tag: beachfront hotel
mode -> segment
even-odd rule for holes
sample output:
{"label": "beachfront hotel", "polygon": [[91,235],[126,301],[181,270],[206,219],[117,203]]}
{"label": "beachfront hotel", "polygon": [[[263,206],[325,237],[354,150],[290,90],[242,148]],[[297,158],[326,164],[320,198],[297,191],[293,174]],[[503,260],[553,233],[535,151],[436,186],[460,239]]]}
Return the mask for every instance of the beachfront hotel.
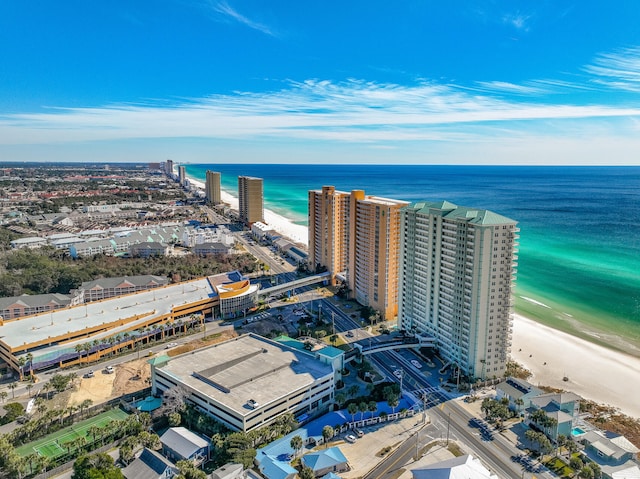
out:
{"label": "beachfront hotel", "polygon": [[217,205],[221,203],[221,173],[208,170],[206,172],[205,192],[207,203],[213,205]]}
{"label": "beachfront hotel", "polygon": [[264,222],[263,179],[254,177],[244,176],[238,176],[239,219],[244,223],[249,226],[256,222]]}
{"label": "beachfront hotel", "polygon": [[354,190],[350,193],[335,190],[334,186],[325,186],[320,190],[309,190],[309,263],[312,267],[323,266],[331,273],[333,284],[340,280],[345,281],[348,287],[349,295],[361,304],[379,311],[383,320],[394,320],[398,312],[398,281],[397,277],[399,250],[400,224],[400,210],[408,202],[372,196],[366,196],[364,190]]}
{"label": "beachfront hotel", "polygon": [[183,187],[186,186],[187,177],[186,174],[186,170],[185,166],[178,166],[178,180],[179,184]]}
{"label": "beachfront hotel", "polygon": [[155,396],[179,386],[187,392],[186,399],[202,411],[234,430],[247,432],[273,422],[277,417],[290,412],[298,418],[328,409],[334,402],[335,379],[338,372],[332,362],[322,359],[317,355],[302,348],[297,348],[250,333],[218,344],[171,358],[165,355],[151,360],[152,391]]}
{"label": "beachfront hotel", "polygon": [[515,284],[518,229],[515,221],[487,210],[464,207],[444,201],[415,203],[402,209],[401,214],[399,320],[402,328],[435,337],[442,359],[459,367],[467,376],[480,378],[499,377],[504,374],[511,343],[513,315],[512,290]]}

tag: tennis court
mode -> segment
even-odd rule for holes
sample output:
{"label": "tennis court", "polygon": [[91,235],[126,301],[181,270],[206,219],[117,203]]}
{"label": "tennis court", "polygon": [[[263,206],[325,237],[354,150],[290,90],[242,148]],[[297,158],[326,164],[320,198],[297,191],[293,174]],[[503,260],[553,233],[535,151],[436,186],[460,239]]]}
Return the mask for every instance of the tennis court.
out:
{"label": "tennis court", "polygon": [[54,458],[66,454],[67,450],[66,444],[75,441],[81,437],[85,438],[87,443],[91,443],[94,439],[88,431],[95,426],[103,428],[113,421],[126,419],[128,414],[120,409],[113,409],[99,415],[63,429],[47,436],[37,441],[24,445],[15,451],[22,456],[26,456],[33,453],[50,458]]}

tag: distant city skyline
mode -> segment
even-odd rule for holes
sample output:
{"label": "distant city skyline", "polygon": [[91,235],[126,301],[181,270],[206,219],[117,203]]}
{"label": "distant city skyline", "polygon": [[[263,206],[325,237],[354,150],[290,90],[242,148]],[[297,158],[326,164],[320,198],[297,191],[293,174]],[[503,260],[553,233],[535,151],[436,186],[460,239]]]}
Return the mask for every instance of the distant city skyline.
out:
{"label": "distant city skyline", "polygon": [[3,61],[0,95],[0,161],[160,162],[169,158],[178,163],[311,163],[637,165],[640,140],[640,12],[634,0],[614,0],[605,6],[596,0],[535,2],[499,0],[436,2],[331,1],[316,3],[215,0],[165,0],[139,3],[71,0],[38,4],[11,0],[0,3],[0,51]]}

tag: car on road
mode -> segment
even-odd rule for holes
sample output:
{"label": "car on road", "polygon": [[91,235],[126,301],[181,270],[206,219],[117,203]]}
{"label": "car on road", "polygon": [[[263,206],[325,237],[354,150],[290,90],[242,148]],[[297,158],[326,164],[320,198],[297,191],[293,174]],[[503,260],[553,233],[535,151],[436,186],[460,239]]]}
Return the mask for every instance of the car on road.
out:
{"label": "car on road", "polygon": [[398,369],[397,369],[393,371],[393,373],[396,377],[400,379],[403,375],[402,370]]}
{"label": "car on road", "polygon": [[116,371],[115,370],[113,366],[107,366],[105,369],[105,373],[108,374],[112,374]]}
{"label": "car on road", "polygon": [[94,376],[95,375],[93,370],[90,370],[84,374],[83,377],[86,378],[93,378]]}
{"label": "car on road", "polygon": [[410,361],[412,365],[418,369],[420,369],[422,368],[422,364],[418,361],[414,359],[413,359]]}
{"label": "car on road", "polygon": [[178,344],[174,342],[170,342],[165,345],[165,349],[169,349],[177,346]]}
{"label": "car on road", "polygon": [[350,443],[355,443],[357,439],[355,435],[351,434],[347,434],[345,437],[345,441],[349,442]]}

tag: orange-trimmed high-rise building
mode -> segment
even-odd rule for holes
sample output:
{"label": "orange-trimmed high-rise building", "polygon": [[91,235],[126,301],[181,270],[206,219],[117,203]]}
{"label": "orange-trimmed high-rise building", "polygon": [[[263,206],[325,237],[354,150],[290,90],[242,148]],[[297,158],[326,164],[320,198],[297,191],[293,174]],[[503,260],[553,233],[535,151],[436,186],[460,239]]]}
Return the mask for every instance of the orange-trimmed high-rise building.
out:
{"label": "orange-trimmed high-rise building", "polygon": [[400,224],[400,209],[409,203],[402,201],[366,195],[363,190],[354,190],[350,193],[335,190],[334,186],[325,186],[320,190],[309,190],[309,263],[312,268],[324,267],[332,274],[332,283],[341,280],[347,284],[350,296],[363,305],[372,307],[386,320],[395,319],[397,315],[398,281],[397,277],[399,250]]}
{"label": "orange-trimmed high-rise building", "polygon": [[239,217],[242,222],[249,226],[257,222],[264,222],[263,179],[249,176],[238,176]]}

